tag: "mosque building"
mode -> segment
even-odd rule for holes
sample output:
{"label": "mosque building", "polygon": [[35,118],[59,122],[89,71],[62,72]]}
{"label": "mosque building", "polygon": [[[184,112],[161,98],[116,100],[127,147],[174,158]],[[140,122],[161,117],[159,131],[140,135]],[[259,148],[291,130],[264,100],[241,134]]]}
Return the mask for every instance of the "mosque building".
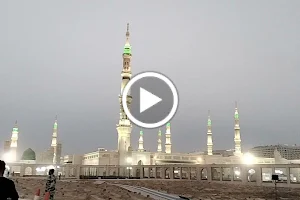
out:
{"label": "mosque building", "polygon": [[[132,74],[131,68],[132,48],[130,42],[129,24],[127,24],[126,40],[123,52],[123,65],[121,73],[121,88],[119,98],[120,108],[119,121],[116,127],[118,134],[118,150],[110,151],[100,148],[97,151],[85,154],[83,156],[82,165],[144,165],[167,164],[213,164],[211,163],[220,164],[231,164],[235,163],[238,164],[242,162],[241,139],[239,121],[239,115],[237,105],[236,106],[234,116],[235,123],[234,128],[234,144],[235,142],[234,154],[229,156],[224,156],[221,152],[221,154],[214,155],[213,144],[212,125],[212,121],[210,117],[210,111],[208,115],[207,129],[207,153],[200,152],[194,153],[174,153],[172,150],[172,143],[171,124],[170,122],[166,124],[165,132],[164,136],[165,138],[164,153],[162,147],[162,133],[160,128],[158,132],[157,152],[149,152],[144,149],[143,131],[141,129],[138,144],[138,150],[133,150],[131,142],[132,124],[125,112],[122,105],[122,92],[127,84],[131,80]],[[132,96],[127,95],[127,103],[129,108],[132,101]]]}
{"label": "mosque building", "polygon": [[52,141],[51,146],[45,151],[37,154],[30,148],[24,151],[22,156],[18,155],[18,145],[19,133],[19,129],[17,121],[16,121],[12,131],[11,141],[5,141],[4,144],[4,150],[1,159],[5,160],[8,163],[21,163],[34,164],[38,163],[47,164],[60,164],[61,161],[62,145],[61,143],[58,143],[57,136],[58,127],[57,120],[57,116],[56,118],[53,126]]}
{"label": "mosque building", "polygon": [[[127,84],[131,80],[132,74],[131,68],[132,48],[130,42],[129,24],[127,24],[126,40],[123,52],[123,65],[121,73],[121,88],[119,98],[120,110],[118,122],[116,126],[118,136],[117,149],[108,151],[104,148],[99,148],[95,151],[81,155],[66,155],[61,158],[62,150],[62,145],[58,139],[58,122],[56,116],[53,127],[51,146],[46,151],[37,154],[31,149],[27,149],[23,154],[22,158],[17,155],[19,132],[18,124],[16,120],[12,133],[11,140],[5,142],[3,159],[9,163],[19,163],[53,165],[67,164],[88,165],[155,165],[180,164],[247,164],[270,164],[295,163],[297,160],[291,161],[287,159],[298,158],[297,162],[300,162],[299,156],[291,156],[295,152],[299,153],[298,149],[287,155],[283,154],[286,158],[282,158],[282,148],[267,148],[268,155],[265,153],[260,153],[262,148],[252,150],[259,155],[254,157],[252,154],[242,152],[242,148],[239,113],[237,103],[235,105],[233,135],[234,149],[224,151],[214,150],[213,145],[213,137],[212,120],[210,115],[210,111],[208,112],[207,127],[207,146],[206,151],[202,152],[182,153],[173,152],[172,139],[172,127],[170,122],[165,125],[165,127],[160,127],[157,134],[157,146],[156,151],[151,152],[145,150],[143,129],[139,133],[139,138],[137,142],[138,149],[133,149],[131,141],[132,128],[132,124],[125,112],[122,103],[122,92]],[[132,96],[126,95],[128,108],[132,101]],[[274,150],[274,153],[270,152]]]}

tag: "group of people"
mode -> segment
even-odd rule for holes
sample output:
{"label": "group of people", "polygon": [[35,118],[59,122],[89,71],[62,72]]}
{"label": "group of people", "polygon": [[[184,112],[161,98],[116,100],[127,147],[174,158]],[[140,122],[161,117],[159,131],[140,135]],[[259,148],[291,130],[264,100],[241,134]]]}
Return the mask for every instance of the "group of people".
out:
{"label": "group of people", "polygon": [[[15,186],[14,182],[8,178],[4,177],[4,173],[6,169],[6,164],[4,161],[0,160],[0,200],[5,200],[9,199],[14,200],[18,200],[19,198],[19,196]],[[49,192],[50,196],[50,200],[53,200],[54,198],[55,188],[56,182],[56,178],[54,174],[54,169],[50,169],[49,172],[46,184],[45,192]]]}

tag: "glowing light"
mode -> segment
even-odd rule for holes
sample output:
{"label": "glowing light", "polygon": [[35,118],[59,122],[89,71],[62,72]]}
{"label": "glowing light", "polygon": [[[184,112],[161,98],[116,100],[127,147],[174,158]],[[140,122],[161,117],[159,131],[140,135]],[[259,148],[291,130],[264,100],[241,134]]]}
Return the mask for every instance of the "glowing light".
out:
{"label": "glowing light", "polygon": [[254,164],[255,160],[255,158],[252,154],[248,153],[244,154],[243,158],[243,162],[246,164]]}
{"label": "glowing light", "polygon": [[233,172],[236,174],[234,175],[239,176],[241,174],[240,171],[237,170]]}
{"label": "glowing light", "polygon": [[127,163],[131,164],[132,162],[132,158],[131,157],[127,157],[126,162],[127,160]]}
{"label": "glowing light", "polygon": [[41,171],[45,171],[46,169],[46,167],[41,167]]}
{"label": "glowing light", "polygon": [[61,166],[57,166],[58,170],[60,167]]}
{"label": "glowing light", "polygon": [[201,156],[200,158],[199,156],[197,159],[198,162],[201,162],[202,160]]}

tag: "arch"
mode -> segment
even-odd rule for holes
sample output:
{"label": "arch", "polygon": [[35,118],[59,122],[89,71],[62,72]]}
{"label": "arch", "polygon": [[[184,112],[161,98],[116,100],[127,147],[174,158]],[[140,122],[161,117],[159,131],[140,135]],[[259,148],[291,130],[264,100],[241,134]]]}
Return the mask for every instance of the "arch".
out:
{"label": "arch", "polygon": [[143,165],[143,161],[141,160],[139,160],[137,164],[139,165]]}
{"label": "arch", "polygon": [[32,167],[29,167],[29,166],[25,168],[25,175],[32,175]]}
{"label": "arch", "polygon": [[207,180],[207,175],[208,175],[206,167],[205,169],[204,167],[201,171],[201,180]]}
{"label": "arch", "polygon": [[247,176],[248,182],[256,182],[256,171],[253,169],[249,169],[248,171],[248,175]]}

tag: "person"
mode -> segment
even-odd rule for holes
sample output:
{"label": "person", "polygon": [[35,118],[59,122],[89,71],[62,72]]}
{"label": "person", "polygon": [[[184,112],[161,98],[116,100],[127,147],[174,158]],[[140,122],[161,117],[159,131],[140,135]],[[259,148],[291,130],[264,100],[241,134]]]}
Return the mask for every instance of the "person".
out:
{"label": "person", "polygon": [[49,175],[47,179],[45,192],[49,192],[50,194],[50,199],[48,200],[53,200],[54,198],[55,190],[56,182],[56,178],[54,174],[54,169],[50,169],[49,171]]}
{"label": "person", "polygon": [[14,200],[18,200],[19,198],[18,192],[16,190],[15,185],[13,181],[9,179],[4,177],[4,172],[6,168],[6,164],[4,161],[0,160],[0,200],[4,200],[9,199]]}
{"label": "person", "polygon": [[61,180],[61,173],[59,173],[59,180]]}

